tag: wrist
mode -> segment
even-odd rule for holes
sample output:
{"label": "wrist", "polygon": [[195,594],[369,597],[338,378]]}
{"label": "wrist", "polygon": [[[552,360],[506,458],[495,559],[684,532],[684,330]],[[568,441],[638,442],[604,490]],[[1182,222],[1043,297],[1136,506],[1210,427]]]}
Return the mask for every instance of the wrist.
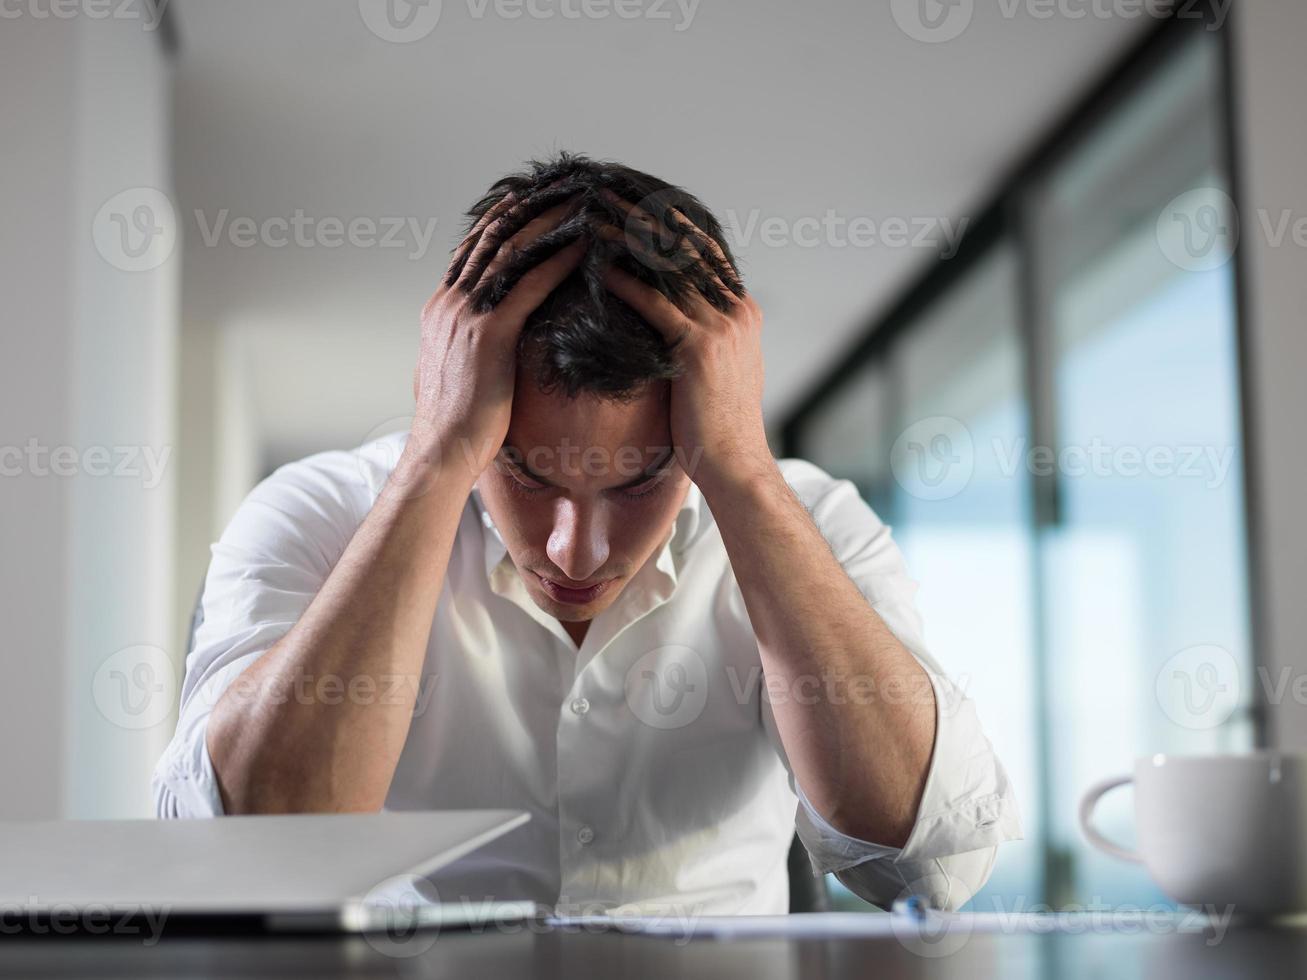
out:
{"label": "wrist", "polygon": [[421,496],[438,489],[443,495],[456,494],[463,498],[471,492],[482,469],[459,441],[416,426],[410,433],[400,457],[387,482],[385,492],[407,498]]}
{"label": "wrist", "polygon": [[731,499],[758,492],[770,492],[775,482],[785,483],[779,468],[768,446],[764,445],[751,451],[718,452],[704,455],[694,479],[711,505],[714,498]]}

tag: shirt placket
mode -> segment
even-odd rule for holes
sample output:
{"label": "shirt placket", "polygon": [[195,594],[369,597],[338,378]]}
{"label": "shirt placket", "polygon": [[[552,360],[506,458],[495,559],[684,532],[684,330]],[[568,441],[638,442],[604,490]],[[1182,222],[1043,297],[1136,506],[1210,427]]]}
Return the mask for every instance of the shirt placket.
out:
{"label": "shirt placket", "polygon": [[612,758],[611,740],[600,745],[597,722],[624,708],[622,691],[600,690],[590,665],[637,623],[671,598],[678,578],[679,553],[672,547],[685,516],[684,512],[653,560],[647,563],[627,586],[615,603],[593,620],[579,650],[557,619],[540,609],[528,595],[487,512],[480,510],[486,537],[486,569],[492,591],[511,601],[546,631],[558,652],[574,657],[573,683],[561,698],[555,734],[556,746],[560,905],[581,912],[601,892],[602,855],[614,846],[608,835],[619,831],[612,826],[611,778],[605,776],[604,760]]}
{"label": "shirt placket", "polygon": [[605,686],[600,683],[600,671],[592,669],[603,653],[629,632],[632,627],[670,599],[676,584],[676,563],[668,541],[656,560],[648,564],[628,585],[615,604],[594,620],[577,655],[574,681],[561,706],[557,730],[556,755],[559,816],[560,903],[592,900],[602,892],[602,862],[615,846],[612,835],[620,833],[611,804],[612,787],[611,776],[605,775],[615,749],[611,734],[621,728],[612,713],[626,711],[622,689],[611,683]]}

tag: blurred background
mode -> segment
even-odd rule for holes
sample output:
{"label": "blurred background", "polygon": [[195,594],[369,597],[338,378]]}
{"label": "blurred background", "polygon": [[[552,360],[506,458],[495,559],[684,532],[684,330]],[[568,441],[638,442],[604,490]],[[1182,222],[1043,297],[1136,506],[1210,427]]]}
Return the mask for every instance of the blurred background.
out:
{"label": "blurred background", "polygon": [[[458,239],[462,213],[498,175],[561,149],[622,161],[689,188],[717,212],[766,315],[767,411],[777,453],[804,456],[856,485],[894,529],[916,579],[933,651],[973,698],[1017,789],[1027,838],[1007,846],[977,907],[1162,900],[1141,871],[1090,852],[1075,826],[1079,794],[1144,754],[1306,746],[1307,520],[1303,515],[1307,276],[1307,132],[1302,125],[1307,7],[1294,0],[890,0],[442,0],[0,0],[0,272],[4,283],[0,348],[0,739],[0,817],[148,816],[148,774],[171,733],[190,616],[213,542],[248,489],[278,465],[326,448],[352,447],[408,422],[418,315]],[[1128,839],[1129,793],[1101,808],[1106,833]]]}

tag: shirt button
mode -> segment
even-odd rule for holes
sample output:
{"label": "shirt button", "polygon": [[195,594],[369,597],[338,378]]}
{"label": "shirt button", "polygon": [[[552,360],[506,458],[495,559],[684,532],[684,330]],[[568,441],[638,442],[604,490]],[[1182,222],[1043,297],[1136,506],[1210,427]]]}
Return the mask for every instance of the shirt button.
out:
{"label": "shirt button", "polygon": [[595,836],[594,830],[590,826],[586,825],[580,828],[577,833],[577,839],[582,845],[586,845],[592,842]]}
{"label": "shirt button", "polygon": [[585,697],[579,697],[571,701],[570,707],[574,714],[583,715],[589,711],[590,703]]}

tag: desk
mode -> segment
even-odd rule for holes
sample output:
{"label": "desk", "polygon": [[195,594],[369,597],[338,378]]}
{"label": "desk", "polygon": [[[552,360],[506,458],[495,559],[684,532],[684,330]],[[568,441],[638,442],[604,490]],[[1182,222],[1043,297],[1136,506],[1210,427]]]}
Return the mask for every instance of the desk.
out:
{"label": "desk", "polygon": [[545,978],[737,978],[744,980],[814,980],[857,977],[1076,978],[1253,978],[1299,976],[1307,962],[1307,930],[1233,926],[1214,946],[1201,933],[976,933],[953,954],[934,958],[918,956],[891,936],[834,939],[778,937],[720,940],[697,938],[688,941],[617,933],[523,931],[512,934],[441,933],[418,956],[390,957],[361,937],[264,938],[225,937],[166,937],[150,948],[131,938],[0,937],[0,976],[31,978],[82,977],[154,978],[230,976],[495,978],[523,976]]}

